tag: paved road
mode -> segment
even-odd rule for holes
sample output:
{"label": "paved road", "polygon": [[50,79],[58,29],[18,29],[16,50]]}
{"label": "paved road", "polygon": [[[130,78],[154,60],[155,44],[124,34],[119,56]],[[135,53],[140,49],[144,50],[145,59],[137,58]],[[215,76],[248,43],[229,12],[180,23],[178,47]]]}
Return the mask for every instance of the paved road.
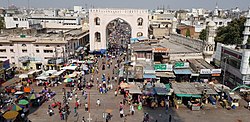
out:
{"label": "paved road", "polygon": [[[198,111],[192,111],[186,108],[181,108],[177,110],[172,107],[167,114],[163,108],[158,108],[153,110],[153,109],[145,107],[140,111],[136,110],[135,115],[131,116],[127,116],[124,118],[119,118],[119,102],[122,101],[122,95],[115,97],[113,89],[106,94],[101,94],[97,91],[96,87],[95,87],[87,91],[91,92],[90,93],[90,100],[91,102],[90,113],[92,120],[91,122],[103,122],[102,116],[106,109],[110,109],[112,110],[111,114],[113,115],[111,122],[141,122],[143,117],[143,112],[148,112],[150,116],[150,122],[155,122],[156,120],[159,122],[168,122],[170,113],[172,116],[172,122],[237,122],[239,119],[243,122],[249,122],[249,117],[250,112],[242,107],[238,108],[235,110],[225,110],[220,107],[216,108],[212,107],[208,107],[204,110]],[[55,111],[55,115],[51,117],[47,114],[47,109],[48,105],[52,103],[51,101],[45,103],[38,109],[31,113],[28,117],[32,122],[57,122],[62,121],[59,116],[58,109],[54,109]],[[88,118],[89,113],[84,111],[84,107],[83,105],[78,109],[78,116],[74,118],[73,106],[74,108],[74,100],[70,101],[70,106],[71,114],[69,115],[68,122],[81,122],[82,117]],[[55,97],[56,100],[61,100],[62,96],[61,90],[64,85],[60,85],[57,87],[53,87],[52,90],[56,91],[57,95]],[[102,73],[108,74],[106,73],[112,74],[112,69],[114,66],[114,62],[110,69],[104,71],[100,71],[98,75],[93,77],[99,77],[100,80]],[[101,106],[99,107],[95,105],[97,99],[101,99]],[[40,87],[32,86],[36,91],[43,89]],[[128,112],[129,106],[125,106],[125,114],[129,113]],[[86,102],[82,97],[80,97],[82,105]],[[86,78],[87,80],[91,77],[87,74]],[[79,97],[81,93],[78,90]]]}

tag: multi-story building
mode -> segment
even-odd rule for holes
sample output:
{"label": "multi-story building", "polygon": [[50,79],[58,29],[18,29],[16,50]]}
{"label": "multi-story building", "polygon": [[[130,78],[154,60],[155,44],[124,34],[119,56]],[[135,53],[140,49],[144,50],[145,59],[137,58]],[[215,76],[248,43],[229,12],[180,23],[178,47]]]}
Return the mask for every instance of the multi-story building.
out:
{"label": "multi-story building", "polygon": [[84,32],[80,29],[76,30],[73,30],[66,32],[62,34],[38,34],[35,36],[29,36],[25,35],[15,36],[14,35],[8,36],[4,36],[0,37],[0,59],[10,59],[10,64],[14,64],[18,67],[22,67],[29,68],[31,62],[36,63],[36,67],[34,68],[41,68],[42,65],[46,65],[47,64],[49,59],[55,58],[62,58],[67,59],[69,56],[74,55],[74,52],[78,47],[83,46],[88,43],[88,32]]}

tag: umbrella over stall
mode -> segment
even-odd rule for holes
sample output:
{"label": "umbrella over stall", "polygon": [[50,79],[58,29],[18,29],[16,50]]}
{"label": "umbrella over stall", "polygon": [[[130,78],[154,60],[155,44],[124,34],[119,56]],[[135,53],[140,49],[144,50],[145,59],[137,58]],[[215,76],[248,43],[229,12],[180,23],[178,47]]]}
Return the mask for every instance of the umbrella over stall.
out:
{"label": "umbrella over stall", "polygon": [[15,104],[14,104],[10,106],[9,110],[18,111],[22,110],[23,109],[19,106]]}
{"label": "umbrella over stall", "polygon": [[19,113],[16,111],[6,111],[8,112],[4,113],[3,117],[7,120],[13,119],[16,118]]}
{"label": "umbrella over stall", "polygon": [[71,78],[68,78],[64,80],[65,83],[69,83],[73,81]]}
{"label": "umbrella over stall", "polygon": [[30,103],[26,100],[24,99],[23,99],[21,100],[19,100],[18,104],[21,105],[26,105]]}

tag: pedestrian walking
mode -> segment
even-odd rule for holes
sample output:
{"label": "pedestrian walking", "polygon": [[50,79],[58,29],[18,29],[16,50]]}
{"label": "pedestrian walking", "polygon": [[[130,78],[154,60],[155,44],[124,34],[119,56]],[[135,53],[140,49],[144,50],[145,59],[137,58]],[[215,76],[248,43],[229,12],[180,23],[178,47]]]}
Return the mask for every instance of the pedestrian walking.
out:
{"label": "pedestrian walking", "polygon": [[122,109],[120,109],[120,117],[121,119],[124,115],[124,110]]}
{"label": "pedestrian walking", "polygon": [[117,90],[115,90],[115,98],[117,95]]}
{"label": "pedestrian walking", "polygon": [[77,108],[76,106],[74,109],[75,116],[74,114],[74,118],[75,117],[78,115]]}
{"label": "pedestrian walking", "polygon": [[102,105],[101,104],[100,101],[101,103],[100,99],[97,99],[96,104],[98,106]]}
{"label": "pedestrian walking", "polygon": [[88,103],[86,101],[85,106],[85,111],[88,111]]}
{"label": "pedestrian walking", "polygon": [[82,119],[82,122],[86,122],[84,116]]}
{"label": "pedestrian walking", "polygon": [[131,115],[134,115],[135,110],[133,104],[132,105],[131,103],[130,108]]}

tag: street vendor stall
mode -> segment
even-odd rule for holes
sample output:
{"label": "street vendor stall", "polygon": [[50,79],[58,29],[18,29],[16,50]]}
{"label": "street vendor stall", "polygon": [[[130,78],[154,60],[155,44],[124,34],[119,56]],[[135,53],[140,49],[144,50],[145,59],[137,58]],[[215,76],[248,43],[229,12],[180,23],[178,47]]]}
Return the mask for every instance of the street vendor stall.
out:
{"label": "street vendor stall", "polygon": [[180,105],[184,104],[185,105],[191,109],[192,110],[200,110],[201,104],[200,105],[201,101],[201,98],[202,92],[196,89],[196,88],[194,84],[195,83],[184,82],[180,83],[174,82],[175,83],[171,83],[172,87],[174,91],[175,97],[174,99],[175,107],[178,109]]}

